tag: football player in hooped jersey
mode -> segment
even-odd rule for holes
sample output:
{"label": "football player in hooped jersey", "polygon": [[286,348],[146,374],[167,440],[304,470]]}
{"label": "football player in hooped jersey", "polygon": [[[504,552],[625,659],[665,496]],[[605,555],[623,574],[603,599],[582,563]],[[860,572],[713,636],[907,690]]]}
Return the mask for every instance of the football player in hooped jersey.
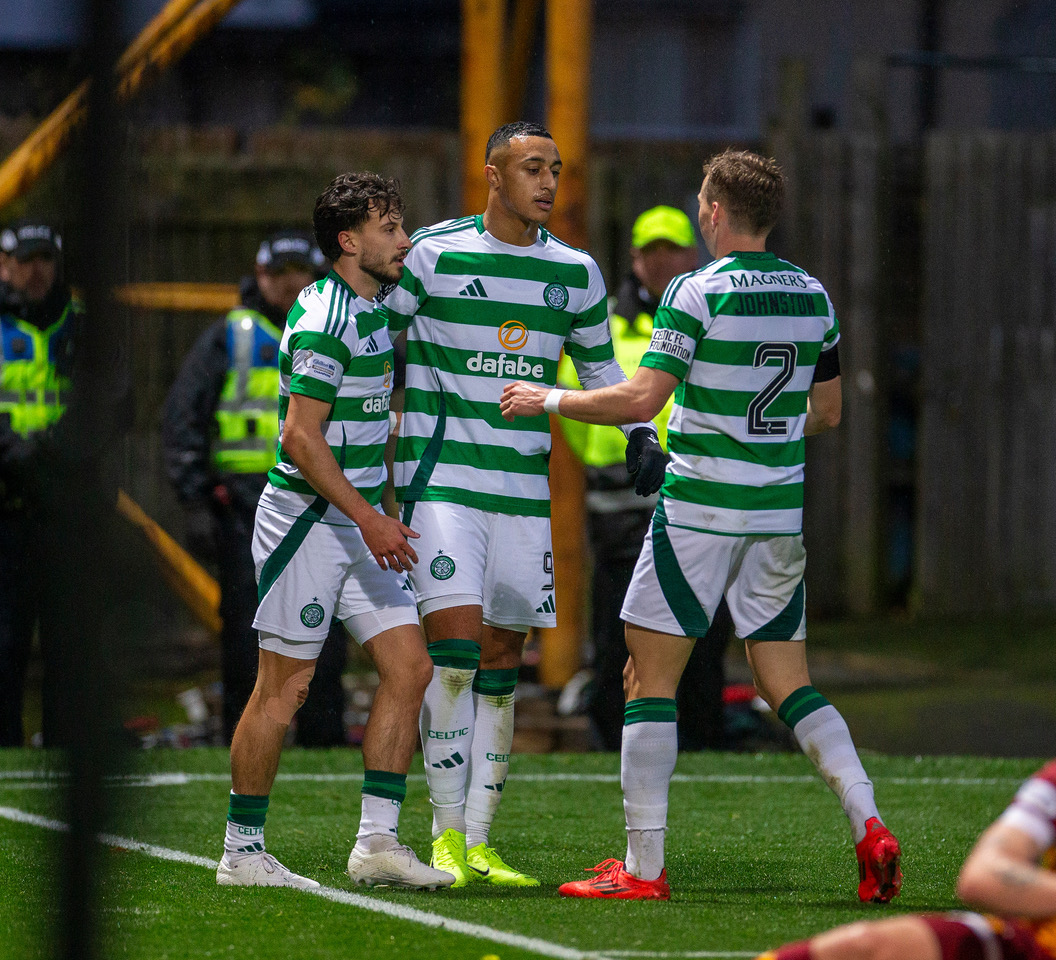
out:
{"label": "football player in hooped jersey", "polygon": [[846,925],[762,955],[759,960],[1001,960],[1056,960],[1056,875],[1052,867],[1056,844],[1056,761],[1052,761],[1022,785],[1010,806],[982,835],[962,867],[957,886],[958,896],[971,906],[989,913],[960,912],[941,914],[904,916],[871,923],[862,922]]}
{"label": "football player in hooped jersey", "polygon": [[[614,357],[607,321],[606,292],[600,270],[588,254],[564,244],[544,229],[555,201],[562,161],[550,134],[537,124],[518,122],[499,128],[488,141],[484,171],[490,190],[484,214],[446,222],[416,232],[401,283],[384,301],[392,330],[408,329],[405,407],[394,465],[397,500],[403,504],[403,519],[422,535],[416,546],[422,561],[410,572],[435,667],[423,704],[421,737],[434,817],[433,865],[456,875],[455,887],[474,880],[509,886],[536,886],[537,880],[506,864],[487,841],[507,775],[513,736],[514,689],[527,630],[556,623],[547,465],[551,439],[546,416],[507,425],[498,413],[503,384],[519,378],[554,386],[562,347],[575,363],[581,383],[589,389],[626,380]],[[666,461],[650,419],[629,426],[627,462],[643,495],[658,488]]]}
{"label": "football player in hooped jersey", "polygon": [[900,890],[899,844],[880,819],[870,783],[840,713],[811,685],[805,656],[804,551],[802,535],[804,437],[838,425],[842,401],[837,350],[838,326],[829,298],[817,280],[765,250],[766,240],[777,219],[783,195],[783,177],[777,164],[752,153],[727,151],[708,162],[699,197],[699,226],[714,263],[671,280],[655,316],[652,342],[631,382],[593,392],[548,390],[521,381],[506,388],[501,405],[504,417],[533,416],[545,411],[588,422],[612,425],[654,417],[674,391],[668,438],[672,461],[622,609],[631,672],[620,754],[628,839],[626,860],[600,863],[593,879],[563,884],[559,892],[566,896],[669,899],[664,853],[669,783],[677,755],[675,692],[696,637],[704,635],[724,593],[739,637],[743,638],[757,690],[784,721],[840,801],[851,825],[859,868],[858,897],[864,901],[888,902]]}
{"label": "football player in hooped jersey", "polygon": [[328,276],[304,289],[290,311],[280,347],[280,436],[277,457],[256,513],[253,547],[260,602],[253,626],[260,632],[257,682],[233,736],[231,751],[232,784],[225,845],[216,880],[223,885],[318,887],[318,883],[290,871],[265,850],[263,825],[286,730],[304,699],[333,616],[373,658],[380,680],[363,741],[364,774],[360,827],[347,865],[354,883],[433,889],[451,884],[455,877],[422,864],[397,838],[397,822],[417,737],[418,708],[432,672],[405,572],[417,561],[411,528],[383,513],[379,505],[386,477],[382,451],[390,431],[393,351],[385,321],[373,302],[382,285],[398,282],[410,243],[402,225],[403,206],[396,181],[367,173],[340,175],[318,198],[313,217],[317,243],[334,265]]}

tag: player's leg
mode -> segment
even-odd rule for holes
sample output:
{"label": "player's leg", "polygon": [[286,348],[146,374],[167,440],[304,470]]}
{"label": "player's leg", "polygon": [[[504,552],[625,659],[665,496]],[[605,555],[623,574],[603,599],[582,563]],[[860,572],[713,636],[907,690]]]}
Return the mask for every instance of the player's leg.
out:
{"label": "player's leg", "polygon": [[[379,681],[362,744],[364,767],[360,821],[355,845],[349,857],[347,871],[354,882],[371,886],[382,885],[433,889],[453,883],[454,876],[422,864],[411,850],[398,842],[398,822],[406,791],[406,779],[418,738],[418,722],[421,702],[433,670],[418,623],[414,605],[403,608],[388,608],[347,618],[345,622],[352,636],[368,636],[362,645],[376,665]],[[395,625],[379,630],[387,622]]]}
{"label": "player's leg", "polygon": [[455,887],[463,886],[473,878],[466,865],[465,821],[466,787],[475,721],[472,687],[480,657],[481,607],[474,605],[461,605],[426,613],[422,620],[432,666],[432,676],[422,701],[419,723],[424,765],[432,809],[432,832],[434,844],[431,864],[456,876]]}
{"label": "player's leg", "polygon": [[317,503],[300,519],[257,508],[252,548],[260,598],[253,626],[259,631],[260,650],[256,682],[234,733],[231,750],[232,788],[225,852],[216,876],[220,884],[318,886],[315,882],[288,871],[264,850],[263,825],[286,731],[304,700],[326,637],[344,575],[348,552],[346,540],[356,528],[318,524],[309,519],[317,514]]}
{"label": "player's leg", "polygon": [[433,811],[433,865],[456,875],[455,886],[463,886],[472,874],[465,865],[465,790],[474,725],[472,686],[479,661],[482,632],[483,575],[486,549],[486,528],[480,511],[449,503],[426,501],[404,505],[404,520],[421,536],[414,543],[420,560],[409,574],[422,618],[429,654],[433,663],[433,675],[422,702],[420,728],[424,765]]}
{"label": "player's leg", "polygon": [[628,624],[625,634],[632,664],[621,750],[621,781],[628,838],[626,868],[633,876],[649,881],[659,879],[664,871],[664,843],[667,821],[669,783],[677,758],[676,695],[680,679],[693,649],[696,640]]}
{"label": "player's leg", "polygon": [[977,947],[981,947],[968,928],[960,924],[949,923],[941,918],[925,918],[917,916],[904,916],[876,922],[857,922],[827,931],[808,940],[790,944],[763,954],[758,960],[939,960],[986,955],[981,951],[965,953],[956,952],[948,953],[933,924],[937,922],[951,928],[946,937],[952,948],[954,944],[949,934],[957,928],[964,935],[955,939],[969,938]]}
{"label": "player's leg", "polygon": [[348,661],[348,637],[339,620],[334,620],[331,624],[327,639],[317,661],[311,696],[298,713],[296,726],[295,741],[296,745],[309,748],[343,746],[347,741],[344,719],[346,700],[342,677]]}
{"label": "player's leg", "polygon": [[316,659],[287,656],[265,646],[282,646],[281,638],[262,636],[256,683],[235,731],[231,748],[232,782],[223,857],[218,868],[217,883],[227,885],[318,887],[316,882],[292,873],[265,852],[264,826],[271,790],[277,771],[284,738],[295,713],[306,698]]}
{"label": "player's leg", "polygon": [[515,886],[537,886],[539,881],[507,865],[489,843],[489,833],[500,803],[508,772],[514,732],[515,689],[527,631],[486,625],[483,629],[480,665],[472,686],[475,720],[466,797],[466,829],[467,863],[480,877],[493,884]]}
{"label": "player's leg", "polygon": [[537,886],[538,880],[506,864],[489,842],[489,834],[505,789],[514,732],[515,691],[526,635],[531,628],[556,626],[555,583],[549,517],[483,514],[486,524],[486,560],[483,589],[483,622],[481,662],[472,687],[476,719],[467,784],[467,864],[491,884],[515,886]]}
{"label": "player's leg", "polygon": [[679,681],[697,637],[707,632],[711,616],[720,601],[730,538],[703,539],[701,534],[666,526],[659,510],[645,542],[622,610],[630,659],[625,674],[626,702],[621,754],[621,777],[627,833],[626,861],[606,861],[594,868],[597,875],[593,880],[568,883],[558,888],[561,895],[631,899],[669,899],[670,892],[663,864],[669,785],[677,757],[676,696]]}
{"label": "player's leg", "polygon": [[859,898],[884,903],[898,895],[901,881],[899,844],[882,823],[875,803],[873,787],[861,763],[842,715],[811,684],[806,659],[805,598],[802,579],[806,561],[800,537],[747,537],[739,575],[727,592],[739,635],[745,637],[747,658],[759,694],[791,729],[798,743],[838,798],[851,825],[860,872]]}

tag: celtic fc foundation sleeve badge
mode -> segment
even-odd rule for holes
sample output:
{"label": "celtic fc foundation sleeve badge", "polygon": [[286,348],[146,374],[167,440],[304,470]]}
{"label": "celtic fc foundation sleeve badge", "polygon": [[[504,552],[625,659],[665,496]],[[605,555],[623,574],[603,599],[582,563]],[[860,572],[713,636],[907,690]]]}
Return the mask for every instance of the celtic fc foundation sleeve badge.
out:
{"label": "celtic fc foundation sleeve badge", "polygon": [[454,573],[456,568],[454,560],[447,556],[440,554],[434,559],[430,565],[430,571],[434,579],[441,580],[448,580]]}

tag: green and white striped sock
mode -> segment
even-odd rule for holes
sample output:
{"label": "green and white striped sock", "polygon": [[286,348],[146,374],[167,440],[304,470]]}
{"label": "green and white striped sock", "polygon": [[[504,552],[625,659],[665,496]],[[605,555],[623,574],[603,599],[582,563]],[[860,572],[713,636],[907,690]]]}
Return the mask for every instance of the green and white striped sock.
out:
{"label": "green and white striped sock", "polygon": [[229,807],[224,847],[225,854],[234,855],[243,855],[263,852],[265,848],[264,839],[264,827],[269,801],[269,796],[240,795],[231,791],[229,798]]}

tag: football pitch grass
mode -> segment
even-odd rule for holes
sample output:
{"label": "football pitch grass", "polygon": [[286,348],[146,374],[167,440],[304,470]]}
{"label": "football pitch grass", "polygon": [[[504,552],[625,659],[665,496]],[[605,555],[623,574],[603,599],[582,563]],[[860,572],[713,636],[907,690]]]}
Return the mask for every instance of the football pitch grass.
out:
{"label": "football pitch grass", "polygon": [[[265,826],[268,849],[290,868],[322,882],[321,895],[291,889],[221,888],[214,883],[227,810],[228,754],[221,749],[136,753],[126,773],[107,786],[118,815],[98,846],[103,868],[100,956],[111,958],[400,958],[650,958],[751,957],[769,947],[851,920],[955,908],[954,885],[959,867],[979,832],[1004,808],[1018,786],[1043,760],[864,756],[883,816],[903,844],[903,895],[890,905],[859,904],[853,842],[836,800],[801,754],[682,754],[672,783],[667,850],[671,902],[567,901],[555,893],[560,882],[587,876],[581,869],[625,853],[618,755],[515,755],[491,841],[509,863],[541,879],[542,887],[514,890],[479,885],[434,893],[355,888],[343,872],[358,823],[362,763],[357,750],[285,751]],[[53,956],[52,930],[60,909],[55,885],[61,876],[62,780],[52,757],[39,751],[0,750],[0,957],[38,959]],[[426,859],[429,851],[429,804],[418,755],[401,816],[401,838]]]}

